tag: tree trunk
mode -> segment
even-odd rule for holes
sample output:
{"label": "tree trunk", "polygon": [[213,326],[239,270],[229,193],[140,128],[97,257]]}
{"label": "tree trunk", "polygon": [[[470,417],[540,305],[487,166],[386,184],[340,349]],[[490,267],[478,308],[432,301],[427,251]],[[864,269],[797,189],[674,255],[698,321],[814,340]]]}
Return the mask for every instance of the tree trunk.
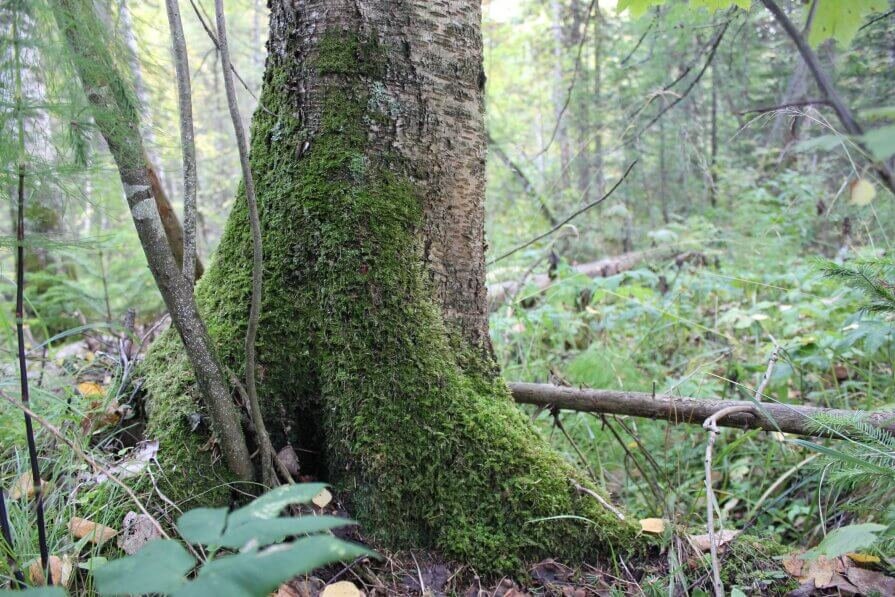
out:
{"label": "tree trunk", "polygon": [[[480,2],[476,0],[410,0],[388,3],[362,0],[272,0],[267,62],[260,108],[254,115],[251,157],[265,246],[264,298],[258,342],[259,390],[270,432],[277,449],[289,442],[304,455],[303,470],[337,484],[367,537],[388,548],[432,548],[488,573],[518,568],[521,563],[548,556],[579,560],[610,544],[624,552],[634,545],[635,530],[591,497],[575,492],[574,483],[586,485],[582,475],[549,447],[514,404],[492,358],[487,327],[483,218],[485,145]],[[197,298],[224,363],[240,375],[244,358],[243,342],[249,302],[251,241],[244,193],[240,192],[214,261],[197,287]],[[161,415],[150,421],[150,431],[162,434],[185,428],[189,376],[173,374],[172,342],[164,341],[147,360],[147,385]],[[581,518],[542,519],[568,515]]]}

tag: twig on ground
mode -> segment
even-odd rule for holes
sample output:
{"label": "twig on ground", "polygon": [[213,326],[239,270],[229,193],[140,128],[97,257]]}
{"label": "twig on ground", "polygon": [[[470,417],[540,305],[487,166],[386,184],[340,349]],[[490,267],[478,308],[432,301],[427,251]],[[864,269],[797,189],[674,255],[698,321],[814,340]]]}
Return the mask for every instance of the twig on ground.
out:
{"label": "twig on ground", "polygon": [[580,493],[585,494],[593,498],[622,521],[626,521],[624,514],[621,512],[596,492],[582,485],[573,479],[572,478],[571,482],[575,490]]}
{"label": "twig on ground", "polygon": [[1,396],[12,405],[21,410],[45,429],[52,435],[72,449],[76,456],[94,468],[94,471],[104,474],[109,480],[120,487],[128,496],[142,513],[147,516],[155,529],[159,532],[161,536],[167,539],[171,538],[164,530],[155,517],[152,516],[139,498],[129,486],[115,476],[111,470],[92,457],[87,454],[79,447],[63,435],[59,429],[37,414],[24,404],[17,401],[0,391]]}

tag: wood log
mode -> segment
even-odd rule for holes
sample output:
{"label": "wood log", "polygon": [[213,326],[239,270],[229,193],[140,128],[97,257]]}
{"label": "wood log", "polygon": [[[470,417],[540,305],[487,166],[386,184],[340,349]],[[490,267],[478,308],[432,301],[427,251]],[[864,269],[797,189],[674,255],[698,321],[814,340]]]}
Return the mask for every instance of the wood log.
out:
{"label": "wood log", "polygon": [[[673,423],[702,424],[708,417],[724,408],[740,405],[753,405],[751,401],[735,400],[704,399],[638,392],[583,389],[542,384],[516,382],[509,384],[513,397],[517,403],[585,412],[624,415],[666,420]],[[722,419],[718,425],[742,429],[759,429],[819,437],[843,437],[820,429],[814,419],[819,414],[841,418],[860,416],[868,423],[895,434],[895,411],[868,412],[762,402],[757,408],[757,414],[737,413]]]}
{"label": "wood log", "polygon": [[[596,261],[575,265],[571,268],[577,273],[591,278],[611,276],[632,269],[647,259],[666,259],[680,255],[680,251],[665,248],[630,252]],[[524,281],[512,280],[488,285],[488,295],[489,307],[493,311],[506,301],[507,297],[516,294],[523,285],[531,285],[541,289],[547,288],[552,281],[547,274],[540,274],[531,277]]]}

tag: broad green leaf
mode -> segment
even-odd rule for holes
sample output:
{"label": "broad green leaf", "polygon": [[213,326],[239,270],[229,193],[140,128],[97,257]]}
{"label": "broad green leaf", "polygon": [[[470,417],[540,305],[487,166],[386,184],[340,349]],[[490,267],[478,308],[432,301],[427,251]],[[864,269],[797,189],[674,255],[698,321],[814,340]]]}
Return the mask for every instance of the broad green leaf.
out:
{"label": "broad green leaf", "polygon": [[813,559],[819,556],[825,556],[829,558],[833,558],[871,546],[877,539],[877,534],[888,528],[884,525],[870,523],[846,525],[829,533],[818,546],[804,554],[803,559]]}
{"label": "broad green leaf", "polygon": [[179,542],[172,540],[156,540],[148,543],[134,555],[110,562],[96,569],[93,574],[100,595],[117,595],[157,593],[171,593],[184,584],[186,574],[195,566],[196,561]]}
{"label": "broad green leaf", "polygon": [[286,580],[331,563],[351,560],[361,556],[374,554],[365,548],[328,536],[316,536],[298,540],[292,544],[274,546],[262,551],[255,551],[217,558],[202,567],[197,578],[174,591],[172,597],[205,597],[209,595],[218,595],[230,597],[265,597]]}
{"label": "broad green leaf", "polygon": [[719,10],[726,9],[734,5],[744,10],[749,10],[751,6],[751,0],[690,0],[690,6],[696,8],[707,8],[710,12],[715,12]]}
{"label": "broad green leaf", "polygon": [[238,525],[252,519],[270,519],[279,516],[285,507],[294,504],[307,504],[327,486],[322,483],[302,483],[304,484],[285,485],[268,492],[245,506],[231,513],[228,520],[228,525]]}
{"label": "broad green leaf", "polygon": [[227,518],[228,512],[227,508],[196,508],[183,514],[177,521],[177,528],[183,538],[193,544],[214,545],[220,545],[221,536],[227,524]]}
{"label": "broad green leaf", "polygon": [[260,547],[281,541],[288,536],[316,533],[357,523],[353,520],[331,516],[303,516],[290,518],[253,519],[239,525],[229,526],[218,544],[223,547],[238,549],[253,541]]}
{"label": "broad green leaf", "polygon": [[620,13],[628,9],[632,18],[638,18],[647,12],[651,7],[661,5],[665,3],[665,0],[618,0],[616,9],[618,13]]}
{"label": "broad green leaf", "polygon": [[881,12],[888,9],[888,0],[818,0],[815,14],[808,39],[809,43],[815,47],[827,39],[833,38],[843,46],[849,45],[860,27],[864,24],[866,16],[874,12]]}
{"label": "broad green leaf", "polygon": [[862,109],[859,113],[860,118],[865,121],[873,121],[891,119],[895,119],[895,106],[885,106],[874,108]]}
{"label": "broad green leaf", "polygon": [[873,155],[874,158],[881,161],[886,160],[895,154],[895,125],[890,125],[871,130],[864,134],[861,139]]}
{"label": "broad green leaf", "polygon": [[66,597],[67,595],[66,591],[60,587],[52,586],[54,587],[42,587],[28,588],[22,591],[16,590],[0,590],[0,596],[19,597]]}
{"label": "broad green leaf", "polygon": [[797,151],[824,150],[830,150],[839,146],[846,138],[845,136],[836,134],[828,134],[798,142],[794,149]]}

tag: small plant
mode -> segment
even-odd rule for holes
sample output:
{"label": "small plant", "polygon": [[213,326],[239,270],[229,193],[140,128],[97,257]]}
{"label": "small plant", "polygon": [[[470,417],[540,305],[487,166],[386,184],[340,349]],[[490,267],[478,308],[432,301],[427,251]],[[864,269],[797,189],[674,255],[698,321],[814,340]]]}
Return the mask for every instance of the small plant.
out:
{"label": "small plant", "polygon": [[[203,562],[196,559],[203,550],[189,549],[182,542],[171,539],[159,539],[149,542],[135,554],[98,566],[93,573],[98,593],[102,595],[157,594],[185,597],[208,595],[259,596],[268,595],[284,582],[322,566],[374,554],[364,547],[338,539],[326,531],[353,524],[353,520],[327,515],[312,515],[282,518],[281,513],[288,506],[309,503],[325,490],[325,484],[282,485],[238,509],[230,512],[227,508],[196,508],[185,513],[178,519],[177,528],[181,536],[188,544],[205,546]],[[24,592],[0,592],[9,595],[65,596],[65,591],[58,587],[30,589]],[[299,537],[289,543],[283,540],[294,536]]]}

